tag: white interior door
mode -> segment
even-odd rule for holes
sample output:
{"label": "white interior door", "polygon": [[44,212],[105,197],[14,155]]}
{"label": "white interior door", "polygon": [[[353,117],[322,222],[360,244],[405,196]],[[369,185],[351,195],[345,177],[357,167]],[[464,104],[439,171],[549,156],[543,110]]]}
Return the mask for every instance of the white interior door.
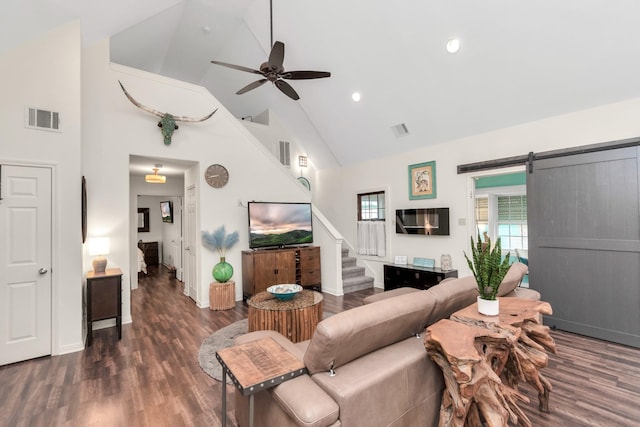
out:
{"label": "white interior door", "polygon": [[195,185],[187,188],[185,200],[186,213],[185,218],[185,228],[186,232],[184,237],[185,243],[184,245],[185,249],[185,293],[195,301],[197,302],[197,283],[196,243],[196,216],[197,202]]}
{"label": "white interior door", "polygon": [[0,173],[0,313],[0,365],[11,363],[51,354],[51,228],[51,168],[2,165]]}

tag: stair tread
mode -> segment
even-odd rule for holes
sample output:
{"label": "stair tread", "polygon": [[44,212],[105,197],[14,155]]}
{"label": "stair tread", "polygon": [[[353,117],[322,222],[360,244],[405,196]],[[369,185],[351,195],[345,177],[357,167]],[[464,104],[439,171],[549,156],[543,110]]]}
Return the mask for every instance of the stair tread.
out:
{"label": "stair tread", "polygon": [[349,256],[349,249],[342,249],[342,260],[343,292],[345,293],[354,292],[360,290],[371,288],[373,287],[374,279],[364,274],[366,268],[356,265],[357,261],[356,257]]}
{"label": "stair tread", "polygon": [[343,279],[343,286],[356,284],[361,283],[369,282],[373,282],[373,278],[366,276],[357,276],[355,277]]}
{"label": "stair tread", "polygon": [[373,288],[373,279],[371,278],[367,278],[371,280],[359,281],[353,283],[349,283],[345,281],[343,281],[343,292],[346,293],[354,292],[360,290]]}

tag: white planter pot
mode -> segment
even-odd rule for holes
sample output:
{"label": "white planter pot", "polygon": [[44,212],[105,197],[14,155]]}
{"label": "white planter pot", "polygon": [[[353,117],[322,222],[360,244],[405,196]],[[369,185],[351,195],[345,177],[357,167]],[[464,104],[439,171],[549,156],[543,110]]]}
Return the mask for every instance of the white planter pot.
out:
{"label": "white planter pot", "polygon": [[478,310],[480,314],[491,316],[497,316],[499,313],[499,299],[491,300],[487,300],[483,299],[478,295],[477,300]]}

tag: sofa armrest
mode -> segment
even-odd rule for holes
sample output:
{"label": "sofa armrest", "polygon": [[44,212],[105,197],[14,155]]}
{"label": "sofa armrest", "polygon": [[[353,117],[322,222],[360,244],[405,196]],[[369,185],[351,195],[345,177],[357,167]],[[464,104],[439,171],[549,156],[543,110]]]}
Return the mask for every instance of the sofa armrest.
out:
{"label": "sofa armrest", "polygon": [[315,383],[311,377],[306,374],[283,383],[274,388],[272,392],[272,397],[279,405],[284,412],[295,421],[298,425],[308,427],[317,427],[330,425],[337,421],[339,416],[339,406],[319,385]]}

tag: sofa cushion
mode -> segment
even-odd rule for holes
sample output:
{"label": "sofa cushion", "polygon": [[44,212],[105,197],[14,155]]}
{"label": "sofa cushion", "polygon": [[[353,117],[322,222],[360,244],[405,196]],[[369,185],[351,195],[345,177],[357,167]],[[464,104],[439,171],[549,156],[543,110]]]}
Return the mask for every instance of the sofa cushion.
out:
{"label": "sofa cushion", "polygon": [[499,288],[498,292],[498,296],[505,296],[514,290],[521,282],[524,276],[528,271],[528,266],[524,264],[519,262],[514,262],[511,266],[507,272]]}
{"label": "sofa cushion", "polygon": [[509,293],[502,296],[507,297],[515,297],[525,299],[538,301],[542,297],[538,291],[528,288],[518,287]]}
{"label": "sofa cushion", "polygon": [[466,307],[475,302],[478,294],[475,278],[472,275],[457,279],[444,281],[437,285],[426,290],[425,292],[431,295],[435,302],[435,307],[425,325],[429,325],[441,319],[450,317],[452,313]]}
{"label": "sofa cushion", "polygon": [[323,320],[319,323],[306,351],[303,360],[310,374],[336,368],[371,352],[416,334],[422,333],[433,308],[433,297],[426,292],[415,292],[360,306],[340,313]]}
{"label": "sofa cushion", "polygon": [[402,287],[372,295],[371,295],[363,299],[363,304],[369,304],[375,302],[384,300],[393,297],[407,294],[420,291],[419,289],[408,287]]}
{"label": "sofa cushion", "polygon": [[440,402],[443,388],[443,376],[439,367],[428,358],[422,339],[411,337],[404,340],[385,347],[361,357],[337,369],[335,376],[330,376],[325,372],[314,374],[311,378],[324,389],[340,406],[340,420],[343,426],[437,426]]}

